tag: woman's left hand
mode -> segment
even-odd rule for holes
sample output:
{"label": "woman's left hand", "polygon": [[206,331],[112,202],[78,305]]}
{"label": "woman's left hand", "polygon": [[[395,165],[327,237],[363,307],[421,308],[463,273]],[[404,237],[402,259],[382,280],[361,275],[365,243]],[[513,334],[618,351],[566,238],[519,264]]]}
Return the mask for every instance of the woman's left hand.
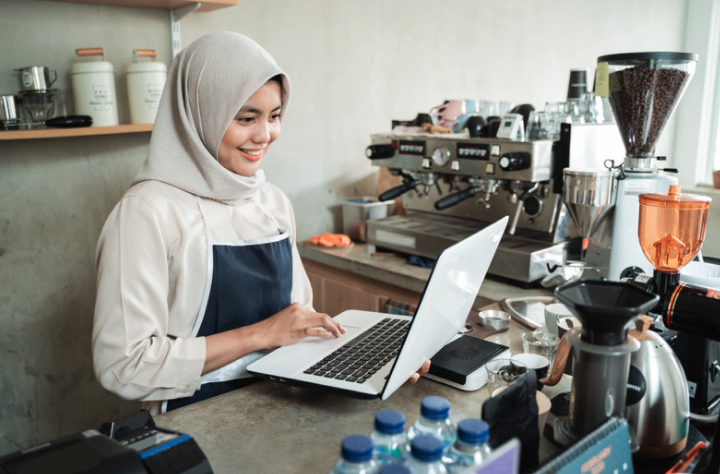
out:
{"label": "woman's left hand", "polygon": [[428,372],[431,364],[430,360],[426,360],[419,370],[408,379],[402,386],[406,386],[414,384],[418,381],[420,377]]}

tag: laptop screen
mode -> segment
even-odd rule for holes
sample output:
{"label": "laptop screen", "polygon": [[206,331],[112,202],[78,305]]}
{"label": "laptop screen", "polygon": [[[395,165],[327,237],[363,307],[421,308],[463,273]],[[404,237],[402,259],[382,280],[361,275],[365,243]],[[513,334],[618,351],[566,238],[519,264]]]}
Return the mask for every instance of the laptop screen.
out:
{"label": "laptop screen", "polygon": [[468,313],[471,309],[503,234],[509,218],[505,217],[441,252],[436,262],[426,286],[409,330],[382,394],[382,399],[386,399],[421,367],[425,359],[429,359],[454,337],[465,322]]}

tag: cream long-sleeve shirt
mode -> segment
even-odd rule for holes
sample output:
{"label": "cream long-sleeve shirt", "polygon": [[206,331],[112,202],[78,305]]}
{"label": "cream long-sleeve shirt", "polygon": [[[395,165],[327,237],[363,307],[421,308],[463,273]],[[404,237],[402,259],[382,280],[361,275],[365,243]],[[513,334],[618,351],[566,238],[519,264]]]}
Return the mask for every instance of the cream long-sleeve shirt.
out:
{"label": "cream long-sleeve shirt", "polygon": [[[208,257],[205,225],[195,196],[158,181],[145,181],[130,188],[109,216],[101,233],[97,249],[98,283],[92,342],[94,368],[97,379],[104,388],[125,399],[142,400],[152,413],[159,413],[160,401],[189,396],[200,388],[200,378],[206,355],[205,337],[190,337],[201,306],[208,277]],[[237,206],[204,199],[202,203],[212,238],[217,241],[251,240],[277,235],[277,228],[252,199],[260,201],[290,235],[293,255],[293,282],[291,300],[312,308],[312,291],[296,247],[296,230],[292,207],[286,196],[274,185],[267,182],[253,198]],[[237,282],[238,291],[242,291],[242,282]]]}

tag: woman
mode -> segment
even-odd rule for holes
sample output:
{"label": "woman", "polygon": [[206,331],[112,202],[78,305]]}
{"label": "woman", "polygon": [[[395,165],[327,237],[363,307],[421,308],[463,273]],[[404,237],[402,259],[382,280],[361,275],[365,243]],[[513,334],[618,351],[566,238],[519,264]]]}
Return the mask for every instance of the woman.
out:
{"label": "woman", "polygon": [[[312,291],[297,251],[294,215],[288,198],[277,188],[266,181],[260,165],[270,145],[278,138],[290,91],[289,79],[266,51],[251,40],[234,32],[217,32],[198,39],[178,55],[170,69],[151,138],[148,157],[132,185],[109,216],[100,236],[97,251],[98,287],[93,334],[95,376],[106,389],[124,398],[142,400],[153,415],[239,388],[255,381],[244,368],[263,355],[262,351],[288,345],[309,336],[340,337],[345,330],[329,316],[312,311]],[[409,381],[413,382],[427,370],[427,365]]]}

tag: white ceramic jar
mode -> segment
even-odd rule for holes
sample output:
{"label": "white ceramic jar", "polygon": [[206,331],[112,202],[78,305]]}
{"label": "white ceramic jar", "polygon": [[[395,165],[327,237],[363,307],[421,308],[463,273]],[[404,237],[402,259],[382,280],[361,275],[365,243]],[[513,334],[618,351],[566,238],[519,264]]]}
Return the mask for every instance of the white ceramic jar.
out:
{"label": "white ceramic jar", "polygon": [[[118,126],[118,117],[116,93],[114,75],[114,69],[113,64],[104,60],[104,53],[102,48],[76,49],[78,61],[72,65],[70,71],[74,96],[75,113],[79,115],[88,115],[92,117],[94,127],[101,126]],[[101,61],[80,61],[80,57],[91,57],[94,56],[103,56]]]}
{"label": "white ceramic jar", "polygon": [[133,62],[127,68],[126,75],[131,123],[138,124],[154,123],[167,74],[167,69],[165,64],[153,60],[144,62],[140,62],[141,57],[156,58],[156,50],[136,49],[133,54]]}

